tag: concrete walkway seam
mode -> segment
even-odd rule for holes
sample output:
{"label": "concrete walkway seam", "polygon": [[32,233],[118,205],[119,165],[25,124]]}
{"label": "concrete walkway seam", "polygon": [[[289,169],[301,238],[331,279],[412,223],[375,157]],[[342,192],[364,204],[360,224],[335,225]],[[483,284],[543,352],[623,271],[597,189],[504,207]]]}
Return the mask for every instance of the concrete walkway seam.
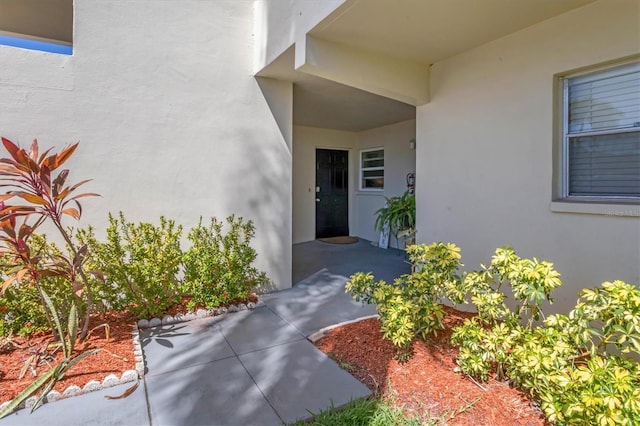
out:
{"label": "concrete walkway seam", "polygon": [[[239,354],[235,350],[224,334],[225,333],[221,333],[222,337],[229,346],[234,354],[236,358],[249,377],[265,400],[267,404],[271,407],[273,411],[280,420],[285,424],[284,420],[282,418],[271,402],[256,381],[240,358]],[[273,346],[278,346],[277,344]]]}

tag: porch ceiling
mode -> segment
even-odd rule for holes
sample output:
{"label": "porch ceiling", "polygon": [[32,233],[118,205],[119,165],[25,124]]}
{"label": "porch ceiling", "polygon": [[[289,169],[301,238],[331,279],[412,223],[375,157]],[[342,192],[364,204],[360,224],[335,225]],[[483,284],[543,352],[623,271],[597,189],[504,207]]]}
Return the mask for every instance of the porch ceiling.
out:
{"label": "porch ceiling", "polygon": [[[595,0],[422,0],[347,0],[309,32],[306,36],[376,55],[382,58],[427,66],[558,15],[583,6]],[[415,118],[415,107],[407,104],[296,70],[293,46],[257,75],[294,82],[294,124],[344,130],[359,131]]]}
{"label": "porch ceiling", "polygon": [[484,0],[478,1],[460,0],[374,0],[348,0],[308,33],[312,36],[380,54],[414,61],[428,65],[502,37],[545,20],[591,3],[597,0]]}
{"label": "porch ceiling", "polygon": [[408,120],[415,118],[415,107],[404,103],[317,77],[310,76],[304,79],[294,83],[293,100],[294,105],[293,118],[294,124],[313,127],[318,127],[349,131],[360,131]]}

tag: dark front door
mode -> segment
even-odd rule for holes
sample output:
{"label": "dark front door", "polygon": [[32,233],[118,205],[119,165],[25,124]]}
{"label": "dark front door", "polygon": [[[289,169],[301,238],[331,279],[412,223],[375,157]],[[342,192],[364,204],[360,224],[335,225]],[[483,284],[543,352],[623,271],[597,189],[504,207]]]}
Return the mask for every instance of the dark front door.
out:
{"label": "dark front door", "polygon": [[316,238],[323,238],[349,235],[348,222],[348,151],[316,149]]}

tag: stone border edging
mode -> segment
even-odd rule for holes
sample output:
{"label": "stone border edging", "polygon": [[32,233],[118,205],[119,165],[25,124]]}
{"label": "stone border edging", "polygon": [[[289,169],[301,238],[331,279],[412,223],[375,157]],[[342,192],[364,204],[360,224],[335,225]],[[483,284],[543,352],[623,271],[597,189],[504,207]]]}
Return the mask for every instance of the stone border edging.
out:
{"label": "stone border edging", "polygon": [[[50,391],[44,399],[43,404],[70,397],[81,395],[127,383],[136,381],[143,376],[144,370],[144,361],[142,353],[142,348],[140,343],[138,326],[134,324],[132,332],[133,350],[135,365],[135,370],[125,370],[120,377],[114,374],[107,375],[101,382],[97,380],[91,380],[82,387],[75,385],[70,385],[61,393],[55,390]],[[13,412],[27,408],[32,408],[36,403],[39,397],[37,396],[31,396],[21,403]],[[12,401],[7,401],[0,404],[0,410],[6,406]]]}
{"label": "stone border edging", "polygon": [[164,325],[169,325],[215,316],[223,315],[227,313],[231,313],[248,310],[252,310],[265,304],[260,298],[257,303],[250,302],[246,304],[242,303],[237,305],[231,305],[209,310],[203,309],[199,309],[195,312],[188,312],[184,314],[177,314],[174,316],[167,315],[162,318],[142,319],[137,321],[137,328],[144,329]]}
{"label": "stone border edging", "polygon": [[365,316],[357,318],[353,320],[344,321],[340,323],[325,327],[319,330],[318,331],[307,336],[307,340],[315,344],[316,342],[327,335],[329,331],[338,327],[358,322],[369,319],[375,318],[379,318],[378,313],[373,315]]}
{"label": "stone border edging", "polygon": [[[43,404],[70,397],[77,396],[127,383],[137,381],[144,377],[145,367],[144,356],[140,339],[140,329],[148,328],[163,325],[175,324],[208,317],[224,315],[230,313],[251,310],[266,305],[259,298],[257,303],[250,302],[246,304],[231,305],[209,310],[199,309],[195,312],[189,312],[172,316],[167,315],[161,319],[157,318],[138,320],[133,326],[132,335],[135,370],[127,370],[123,372],[120,378],[114,374],[107,375],[102,381],[90,380],[82,388],[76,385],[70,385],[61,393],[52,389],[43,401]],[[21,403],[13,412],[27,408],[32,408],[38,400],[38,396],[31,396]],[[7,406],[11,401],[0,403],[0,410]]]}

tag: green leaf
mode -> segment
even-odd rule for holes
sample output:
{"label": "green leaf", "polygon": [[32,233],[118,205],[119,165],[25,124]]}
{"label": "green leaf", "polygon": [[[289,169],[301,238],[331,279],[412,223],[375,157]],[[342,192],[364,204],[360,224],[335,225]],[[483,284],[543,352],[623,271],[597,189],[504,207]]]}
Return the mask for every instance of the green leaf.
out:
{"label": "green leaf", "polygon": [[42,289],[42,296],[54,322],[59,338],[61,339],[63,352],[65,358],[69,358],[70,354],[67,347],[64,343],[64,333],[60,323],[59,317],[56,309],[48,294]]}
{"label": "green leaf", "polygon": [[22,402],[28,398],[34,393],[48,380],[56,373],[56,369],[52,368],[43,375],[37,379],[28,386],[21,392],[4,408],[0,412],[0,418],[2,418],[14,411]]}
{"label": "green leaf", "polygon": [[70,355],[73,352],[75,345],[78,328],[77,308],[75,303],[72,303],[71,309],[70,309],[68,322],[69,342],[69,346],[68,351]]}

